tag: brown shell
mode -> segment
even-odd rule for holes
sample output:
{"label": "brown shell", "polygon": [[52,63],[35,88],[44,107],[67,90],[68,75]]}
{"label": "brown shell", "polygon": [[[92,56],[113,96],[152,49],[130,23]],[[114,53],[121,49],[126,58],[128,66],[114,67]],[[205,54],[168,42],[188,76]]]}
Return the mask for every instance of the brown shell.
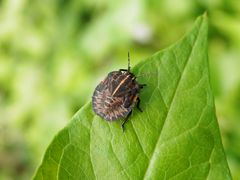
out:
{"label": "brown shell", "polygon": [[135,78],[134,74],[133,74],[128,71],[114,71],[109,73],[107,77],[97,86],[93,94],[92,99],[92,104],[94,112],[101,117],[108,121],[113,121],[123,117],[126,117],[129,112],[130,112],[136,101],[139,95],[139,89],[140,89],[139,85],[135,79]]}

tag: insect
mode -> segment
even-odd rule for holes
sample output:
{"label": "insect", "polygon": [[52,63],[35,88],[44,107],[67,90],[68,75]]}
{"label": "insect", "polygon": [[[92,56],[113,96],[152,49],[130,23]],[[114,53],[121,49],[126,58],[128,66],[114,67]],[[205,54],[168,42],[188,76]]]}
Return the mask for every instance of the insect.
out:
{"label": "insect", "polygon": [[130,116],[132,112],[132,108],[136,105],[137,109],[142,112],[140,105],[140,100],[139,96],[140,90],[147,84],[140,84],[136,81],[136,77],[130,70],[130,56],[128,51],[128,69],[120,69],[117,71],[113,71],[109,73],[105,79],[98,84],[94,91],[92,98],[92,103],[93,111],[98,115],[104,119],[108,121],[114,121],[124,117],[125,118],[121,124],[122,129],[124,132],[124,126]]}

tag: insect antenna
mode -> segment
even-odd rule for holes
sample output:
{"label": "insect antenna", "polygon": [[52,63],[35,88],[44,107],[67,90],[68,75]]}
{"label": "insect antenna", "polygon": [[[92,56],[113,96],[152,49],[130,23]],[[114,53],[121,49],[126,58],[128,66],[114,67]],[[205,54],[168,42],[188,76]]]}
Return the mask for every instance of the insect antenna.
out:
{"label": "insect antenna", "polygon": [[130,73],[130,54],[128,50],[128,70]]}

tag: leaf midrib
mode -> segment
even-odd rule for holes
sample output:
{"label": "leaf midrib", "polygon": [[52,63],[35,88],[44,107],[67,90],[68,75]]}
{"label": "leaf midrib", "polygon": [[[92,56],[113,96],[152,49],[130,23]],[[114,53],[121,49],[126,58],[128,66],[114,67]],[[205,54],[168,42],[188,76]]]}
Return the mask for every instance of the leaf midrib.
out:
{"label": "leaf midrib", "polygon": [[168,115],[171,109],[172,105],[173,102],[177,91],[180,83],[183,76],[188,63],[189,62],[192,55],[193,50],[198,39],[198,36],[202,25],[202,21],[203,21],[201,18],[201,24],[199,28],[196,36],[190,53],[189,52],[189,57],[187,59],[185,64],[184,65],[183,70],[178,81],[176,88],[173,94],[173,96],[170,102],[170,105],[163,122],[162,129],[161,129],[155,145],[154,149],[152,153],[152,155],[149,159],[149,162],[145,171],[144,175],[142,179],[145,179],[148,173],[149,169],[151,166],[152,161],[154,156],[155,155],[157,146],[160,140],[161,134],[163,130],[166,120],[168,117]]}

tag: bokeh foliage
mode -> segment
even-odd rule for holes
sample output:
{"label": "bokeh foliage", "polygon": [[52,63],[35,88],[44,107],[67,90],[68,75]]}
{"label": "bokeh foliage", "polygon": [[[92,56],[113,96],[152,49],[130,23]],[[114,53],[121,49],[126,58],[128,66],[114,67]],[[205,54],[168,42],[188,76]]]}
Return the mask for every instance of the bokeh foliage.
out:
{"label": "bokeh foliage", "polygon": [[96,84],[111,70],[126,66],[127,53],[129,49],[131,53],[132,64],[135,64],[146,57],[179,39],[197,16],[207,10],[210,22],[209,35],[209,53],[211,77],[215,96],[217,114],[228,160],[233,177],[240,177],[240,69],[240,2],[233,0],[195,1],[179,0],[168,0],[160,1],[152,0],[138,1],[134,0],[128,1],[91,1],[83,0],[79,1],[33,0],[1,0],[0,6],[0,138],[0,179],[20,178],[25,179],[31,177],[35,168],[40,161],[44,151],[56,132],[63,127],[75,112],[89,99]]}

